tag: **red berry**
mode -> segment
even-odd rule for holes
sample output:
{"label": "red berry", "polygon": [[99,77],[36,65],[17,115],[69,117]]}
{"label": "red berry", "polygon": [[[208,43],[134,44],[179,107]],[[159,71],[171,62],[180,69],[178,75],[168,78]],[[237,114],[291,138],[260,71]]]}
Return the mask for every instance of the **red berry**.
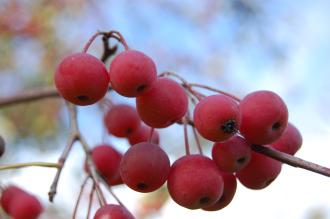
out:
{"label": "red berry", "polygon": [[112,186],[119,185],[123,184],[122,177],[121,179],[119,168],[118,170],[114,176],[110,178],[106,179],[107,183]]}
{"label": "red berry", "polygon": [[224,95],[213,95],[203,98],[196,106],[194,112],[194,120],[195,126],[199,133],[205,138],[211,141],[217,142],[226,140],[232,136],[236,133],[239,127],[240,122],[240,118],[239,107],[237,102],[231,98]]}
{"label": "red berry", "polygon": [[166,78],[159,78],[154,84],[150,90],[142,95],[136,98],[136,102],[137,110],[141,118],[148,126],[156,128],[164,128],[169,126],[182,118],[186,114],[188,106],[188,99],[186,94],[183,88],[176,82],[170,79]]}
{"label": "red berry", "polygon": [[281,137],[271,144],[271,146],[275,149],[291,155],[294,155],[300,148],[302,144],[302,137],[299,131],[295,126],[290,123],[289,122],[284,132]]}
{"label": "red berry", "polygon": [[222,172],[221,174],[224,181],[224,185],[223,194],[219,200],[214,204],[210,206],[203,208],[203,210],[210,211],[216,211],[221,209],[227,206],[232,200],[236,192],[237,184],[236,176],[231,173],[226,173]]}
{"label": "red berry", "polygon": [[279,174],[281,170],[281,163],[273,159],[258,153],[252,151],[251,156],[252,154],[251,159],[247,166],[240,171],[236,173],[236,176],[242,184],[248,188],[257,190],[258,189],[262,189],[266,187],[271,184]]}
{"label": "red berry", "polygon": [[253,144],[268,144],[274,141],[280,137],[285,129],[287,125],[288,121],[288,110],[285,104],[281,98],[275,93],[270,91],[257,91],[247,95],[240,103],[241,121],[240,130],[241,134],[245,137],[247,141]]}
{"label": "red berry", "polygon": [[4,154],[5,150],[5,142],[3,138],[2,137],[1,135],[0,137],[0,157]]}
{"label": "red berry", "polygon": [[94,219],[134,219],[134,216],[125,208],[123,206],[111,204],[107,204],[109,205],[105,205],[99,208],[95,214]]}
{"label": "red berry", "polygon": [[161,187],[165,182],[167,178],[169,172],[170,166],[170,162],[168,157],[166,153],[157,145],[150,143],[146,142],[142,142],[130,147],[124,155],[120,164],[120,172],[123,182],[132,189],[136,191],[143,192],[150,192],[155,190]]}
{"label": "red berry", "polygon": [[156,66],[152,59],[141,52],[134,50],[128,50],[121,53],[115,57],[110,66],[110,78],[111,84],[114,90],[120,94],[127,97],[135,97],[141,94],[150,89],[157,77]]}
{"label": "red berry", "polygon": [[[100,174],[102,176],[106,179],[110,179],[115,176],[119,169],[120,162],[122,158],[122,155],[110,145],[101,145],[94,148],[93,147],[92,154],[92,158],[97,170]],[[85,163],[85,170],[89,173],[88,168]]]}
{"label": "red berry", "polygon": [[106,93],[108,89],[109,81],[109,75],[103,63],[95,57],[86,53],[75,53],[64,58],[60,63],[57,68],[55,75],[55,84],[60,95],[68,101],[77,105],[89,105],[94,103],[100,100]]}
{"label": "red berry", "polygon": [[187,155],[182,157],[174,162],[170,170],[167,183],[168,190],[173,200],[178,204],[184,207],[191,209],[196,209],[201,208],[212,205],[220,198],[223,192],[223,180],[215,163],[210,159],[202,155]]}
{"label": "red berry", "polygon": [[106,114],[104,118],[104,121],[108,131],[111,134],[118,137],[125,137],[130,135],[130,134],[138,129],[141,123],[139,116],[134,107],[124,104],[120,104],[118,105],[112,106]]}
{"label": "red berry", "polygon": [[[133,145],[141,142],[145,142],[148,141],[151,130],[151,128],[147,126],[143,125],[141,125],[138,129],[131,134],[130,134],[128,138],[130,145]],[[159,135],[157,131],[158,130],[154,130],[152,136],[151,143],[158,144],[159,144]]]}
{"label": "red berry", "polygon": [[215,162],[219,168],[221,170],[225,172],[234,172],[238,171],[248,164],[250,160],[251,154],[251,150],[250,146],[246,141],[245,139],[239,136],[235,136],[226,141],[215,143],[213,146],[212,153],[212,157]]}
{"label": "red berry", "polygon": [[25,192],[21,192],[14,196],[9,209],[9,215],[10,215],[15,219],[37,219],[44,209],[38,199],[34,196]]}
{"label": "red berry", "polygon": [[9,186],[3,189],[1,196],[1,206],[3,210],[7,213],[9,213],[9,209],[11,205],[12,201],[17,194],[24,193],[24,191],[16,186]]}

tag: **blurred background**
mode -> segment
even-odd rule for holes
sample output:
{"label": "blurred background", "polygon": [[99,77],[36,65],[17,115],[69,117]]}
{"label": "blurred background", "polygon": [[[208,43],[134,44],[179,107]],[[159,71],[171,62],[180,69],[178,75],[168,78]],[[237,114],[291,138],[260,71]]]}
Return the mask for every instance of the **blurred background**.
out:
{"label": "blurred background", "polygon": [[[123,34],[130,47],[144,52],[153,58],[159,71],[175,71],[190,82],[197,82],[225,90],[241,97],[254,90],[265,89],[277,92],[287,102],[291,122],[299,128],[305,142],[296,156],[330,167],[330,118],[329,114],[330,48],[330,1],[324,0],[268,0],[207,0],[201,1],[149,0],[123,1],[71,0],[48,1],[44,0],[0,0],[0,96],[4,97],[26,90],[52,86],[55,68],[63,56],[73,52],[81,51],[88,38],[98,30],[106,31],[115,29]],[[284,165],[280,176],[266,189],[259,191],[249,190],[239,185],[232,204],[217,212],[191,211],[178,206],[169,198],[165,189],[149,195],[137,193],[123,186],[114,187],[115,192],[128,208],[138,219],[199,218],[216,219],[246,218],[263,219],[330,219],[330,179],[310,172]],[[61,99],[50,99],[38,102],[0,108],[0,133],[7,142],[7,152],[0,160],[0,164],[37,161],[56,162],[65,144],[68,133],[68,114]],[[81,184],[85,175],[82,167],[85,156],[78,143],[73,149],[63,171],[54,204],[48,203],[47,193],[56,171],[34,167],[18,170],[0,172],[1,185],[16,184],[38,196],[46,208],[40,219],[67,219],[71,217]],[[106,135],[102,122],[102,114],[98,106],[79,107],[79,125],[91,146],[105,142],[110,143],[123,153],[128,147],[127,141]],[[184,154],[183,127],[175,126],[159,130],[162,147],[169,153],[172,162]],[[89,183],[83,197],[83,202],[79,210],[79,218],[85,218],[90,188]],[[98,38],[88,52],[100,57],[102,53],[102,41]],[[134,101],[110,92],[109,97],[116,103],[128,103],[134,105]],[[210,155],[211,142],[203,141],[204,150]],[[111,196],[107,195],[109,203],[115,203]],[[93,212],[98,207],[95,202]]]}

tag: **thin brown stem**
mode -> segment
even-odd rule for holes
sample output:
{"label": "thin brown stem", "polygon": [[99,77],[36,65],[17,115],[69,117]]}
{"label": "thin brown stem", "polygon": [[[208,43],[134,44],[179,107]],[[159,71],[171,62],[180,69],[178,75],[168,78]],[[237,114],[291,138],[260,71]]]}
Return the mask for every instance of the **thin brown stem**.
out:
{"label": "thin brown stem", "polygon": [[84,47],[82,52],[85,53],[86,53],[93,42],[98,36],[103,35],[103,33],[101,32],[96,32],[88,41]]}
{"label": "thin brown stem", "polygon": [[93,184],[91,191],[89,195],[88,211],[87,212],[86,219],[89,219],[90,215],[93,202],[94,195],[95,191],[95,184]]}
{"label": "thin brown stem", "polygon": [[148,142],[151,143],[152,141],[152,137],[154,133],[154,128],[151,128],[150,131],[148,138]]}
{"label": "thin brown stem", "polygon": [[80,203],[83,192],[84,189],[86,185],[89,178],[89,176],[85,177],[85,178],[82,184],[81,185],[80,189],[75,205],[72,217],[72,219],[76,219],[76,215],[78,210],[79,203]]}
{"label": "thin brown stem", "polygon": [[174,77],[178,79],[182,82],[182,86],[186,89],[194,96],[199,100],[201,100],[204,96],[204,95],[192,89],[192,88],[189,84],[184,78],[173,72],[164,72],[160,74],[159,77],[170,76]]}
{"label": "thin brown stem", "polygon": [[10,106],[16,104],[24,103],[48,98],[60,97],[56,89],[54,88],[42,88],[40,89],[33,90],[29,91],[26,91],[9,96],[0,98],[0,107]]}
{"label": "thin brown stem", "polygon": [[189,83],[189,86],[194,87],[204,88],[205,89],[219,93],[229,97],[237,101],[238,102],[240,102],[240,98],[237,97],[231,94],[221,90],[214,88],[213,88],[209,86],[199,84],[195,83]]}
{"label": "thin brown stem", "polygon": [[100,178],[104,186],[106,187],[109,192],[118,203],[119,204],[125,208],[126,208],[125,205],[124,205],[113,191],[112,188],[106,181],[102,176],[101,178]]}
{"label": "thin brown stem", "polygon": [[278,151],[269,147],[258,145],[252,145],[252,150],[272,158],[281,162],[289,165],[295,167],[300,168],[320,174],[325,176],[330,177],[330,169],[308,161],[306,161],[297,157],[292,156],[288,154]]}
{"label": "thin brown stem", "polygon": [[203,152],[199,138],[196,131],[195,127],[191,127],[193,131],[194,136],[198,150],[201,155],[203,155]]}
{"label": "thin brown stem", "polygon": [[69,137],[65,148],[64,149],[64,150],[58,161],[59,167],[57,170],[56,174],[50,188],[50,190],[48,194],[50,203],[51,201],[52,203],[57,192],[57,188],[58,184],[61,174],[63,168],[70,151],[71,151],[73,145],[77,138],[76,134],[74,134]]}
{"label": "thin brown stem", "polygon": [[61,167],[61,165],[57,163],[41,162],[29,162],[27,163],[18,163],[14,164],[2,165],[0,167],[0,171],[5,170],[16,169],[28,167],[42,167],[53,168],[57,168],[57,169]]}
{"label": "thin brown stem", "polygon": [[187,128],[187,119],[185,116],[183,119],[182,117],[182,121],[184,130],[184,139],[185,147],[186,155],[190,155],[190,151],[189,142]]}

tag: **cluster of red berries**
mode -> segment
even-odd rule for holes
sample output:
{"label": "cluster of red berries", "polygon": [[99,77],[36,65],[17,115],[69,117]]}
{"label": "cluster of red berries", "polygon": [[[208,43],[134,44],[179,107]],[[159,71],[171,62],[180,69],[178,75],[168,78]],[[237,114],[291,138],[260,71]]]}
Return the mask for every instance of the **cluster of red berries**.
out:
{"label": "cluster of red berries", "polygon": [[11,185],[2,189],[1,194],[1,198],[0,203],[3,210],[14,219],[35,219],[39,217],[43,210],[43,208],[41,204],[37,198],[33,195],[27,192],[16,186]]}
{"label": "cluster of red berries", "polygon": [[[225,93],[208,96],[196,95],[199,100],[194,109],[192,123],[201,136],[213,142],[212,159],[202,154],[186,155],[178,159],[171,165],[167,154],[159,145],[159,137],[154,128],[165,128],[177,122],[186,123],[188,119],[188,97],[197,94],[186,83],[180,84],[170,78],[158,77],[156,67],[152,59],[141,52],[128,49],[115,57],[109,66],[111,70],[107,71],[103,63],[96,58],[85,53],[78,53],[67,57],[60,63],[55,75],[55,83],[60,94],[69,102],[79,105],[88,105],[99,101],[105,94],[110,87],[123,96],[136,98],[136,111],[133,107],[126,105],[114,105],[110,107],[104,118],[105,125],[109,133],[115,136],[128,138],[131,146],[123,156],[108,144],[95,147],[92,152],[92,157],[98,171],[110,185],[124,183],[133,190],[141,192],[152,192],[159,188],[166,182],[170,195],[175,202],[184,207],[191,209],[201,209],[212,211],[221,209],[229,204],[233,198],[236,190],[236,178],[245,186],[251,189],[262,189],[269,185],[278,175],[281,170],[281,163],[263,155],[251,151],[251,145],[264,145],[292,155],[301,147],[302,141],[300,133],[292,124],[288,123],[288,110],[282,99],[272,91],[258,91],[249,94],[241,100]],[[133,218],[133,216],[120,206],[106,205],[99,209],[94,218],[100,218],[104,215],[126,215],[121,218]]]}

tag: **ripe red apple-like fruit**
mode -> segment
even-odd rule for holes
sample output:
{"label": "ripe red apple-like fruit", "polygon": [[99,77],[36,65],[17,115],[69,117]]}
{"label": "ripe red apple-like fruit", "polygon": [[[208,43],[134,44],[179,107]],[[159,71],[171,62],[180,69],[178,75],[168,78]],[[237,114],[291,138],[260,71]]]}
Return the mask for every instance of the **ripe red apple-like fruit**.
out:
{"label": "ripe red apple-like fruit", "polygon": [[269,91],[262,90],[250,93],[241,100],[239,107],[240,107],[241,119],[240,132],[250,144],[262,145],[271,143],[278,139],[282,134],[287,126],[288,120],[288,110],[283,100],[276,93]]}
{"label": "ripe red apple-like fruit", "polygon": [[141,123],[141,121],[137,112],[135,108],[129,105],[123,104],[119,104],[111,107],[105,115],[104,120],[105,126],[106,126],[109,133],[117,137],[127,137],[134,132],[140,127]]}
{"label": "ripe red apple-like fruit", "polygon": [[178,83],[173,80],[166,78],[158,78],[150,90],[136,98],[136,107],[141,119],[149,126],[155,128],[163,128],[167,127],[171,125],[182,118],[186,114],[188,106],[188,99],[187,95],[182,87]]}
{"label": "ripe red apple-like fruit", "polygon": [[123,181],[127,186],[136,191],[143,192],[149,192],[154,191],[159,188],[164,184],[167,179],[168,174],[170,169],[170,163],[169,159],[167,155],[158,145],[146,142],[141,142],[129,148],[127,152],[123,156],[120,165],[120,171],[121,177]]}
{"label": "ripe red apple-like fruit", "polygon": [[152,59],[143,53],[139,51],[133,50],[127,50],[122,52],[114,58],[110,65],[110,72],[109,70],[111,84],[114,90],[120,94],[127,97],[136,97],[149,90],[153,84],[157,77],[156,66]]}
{"label": "ripe red apple-like fruit", "polygon": [[58,91],[63,98],[72,103],[78,105],[89,105],[95,103],[105,96],[108,89],[109,83],[109,75],[104,65],[100,60],[93,56],[89,54],[85,53],[76,53],[68,56],[63,59],[58,66],[55,75],[55,84]]}
{"label": "ripe red apple-like fruit", "polygon": [[94,219],[134,219],[134,216],[125,208],[123,206],[111,204],[107,204],[109,205],[105,205],[99,208],[95,214]]}
{"label": "ripe red apple-like fruit", "polygon": [[231,98],[224,95],[217,94],[219,95],[214,95],[208,96],[202,99],[196,106],[194,110],[194,123],[197,130],[203,137],[211,141],[217,142],[226,140],[233,136],[237,131],[239,127],[240,123],[240,116],[239,107],[237,102]]}
{"label": "ripe red apple-like fruit", "polygon": [[223,180],[215,163],[209,158],[205,156],[201,155],[186,155],[175,161],[171,167],[167,182],[168,191],[172,199],[178,204],[189,209],[195,209],[202,208],[213,205],[222,196],[223,192]]}
{"label": "ripe red apple-like fruit", "polygon": [[271,184],[277,177],[281,171],[281,163],[271,158],[258,153],[252,151],[251,155],[251,159],[249,163],[243,169],[236,173],[236,176],[243,185],[248,188],[257,190],[265,188]]}

